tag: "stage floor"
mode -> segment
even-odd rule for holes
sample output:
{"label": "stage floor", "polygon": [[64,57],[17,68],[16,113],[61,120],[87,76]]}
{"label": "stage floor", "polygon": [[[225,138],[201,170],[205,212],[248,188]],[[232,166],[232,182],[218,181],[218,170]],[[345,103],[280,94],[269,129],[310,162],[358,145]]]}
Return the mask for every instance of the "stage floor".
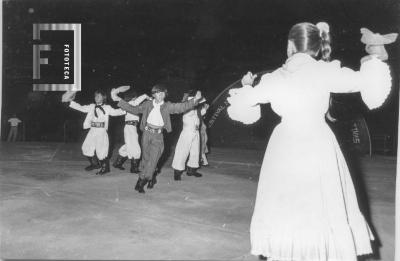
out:
{"label": "stage floor", "polygon": [[[142,195],[133,190],[138,175],[114,169],[104,177],[83,170],[87,163],[80,150],[80,144],[28,143],[4,143],[0,144],[1,220],[1,258],[40,259],[187,259],[259,260],[250,255],[249,228],[256,193],[258,172],[264,151],[260,151],[214,148],[209,155],[210,166],[199,170],[205,175],[201,178],[184,176],[181,182],[173,182],[173,171],[170,166],[170,158],[165,164],[155,188]],[[392,157],[375,156],[362,158],[359,163],[362,171],[369,202],[364,208],[381,244],[377,258],[386,261],[392,261],[394,257],[395,177],[396,160]],[[368,201],[362,200],[363,205]]]}

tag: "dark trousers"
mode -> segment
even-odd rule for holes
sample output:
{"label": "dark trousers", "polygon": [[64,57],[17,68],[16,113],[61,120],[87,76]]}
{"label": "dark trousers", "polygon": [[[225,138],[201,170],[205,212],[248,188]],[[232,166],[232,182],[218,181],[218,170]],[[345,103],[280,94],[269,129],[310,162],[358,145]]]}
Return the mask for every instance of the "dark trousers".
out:
{"label": "dark trousers", "polygon": [[152,176],[157,166],[157,164],[164,150],[164,138],[162,133],[158,134],[159,133],[152,133],[145,130],[142,137],[142,159],[140,164],[140,168],[141,172],[139,174],[141,178],[146,178],[150,179]]}

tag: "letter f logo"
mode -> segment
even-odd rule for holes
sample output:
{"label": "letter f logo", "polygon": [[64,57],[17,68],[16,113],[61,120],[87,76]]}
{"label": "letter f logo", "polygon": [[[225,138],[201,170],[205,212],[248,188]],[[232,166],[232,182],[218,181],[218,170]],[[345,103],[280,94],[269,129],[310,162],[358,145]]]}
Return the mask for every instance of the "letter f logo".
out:
{"label": "letter f logo", "polygon": [[[52,47],[48,44],[33,44],[33,79],[40,79],[40,65],[43,64],[48,64],[48,58],[41,58],[40,56],[40,52],[43,51],[50,51]],[[33,24],[33,40],[40,40],[40,31],[39,24]]]}
{"label": "letter f logo", "polygon": [[[33,41],[36,41],[33,45],[33,91],[81,91],[81,24],[68,24],[58,23],[42,24],[38,24],[33,24]],[[62,44],[58,41],[44,43],[40,43],[41,40],[41,31],[59,31],[57,39],[62,39]],[[49,59],[40,57],[42,56],[44,51],[52,51],[51,64],[49,64]],[[49,70],[41,70],[41,65],[47,65]],[[73,38],[70,37],[70,32],[73,32]],[[66,55],[65,49],[66,45],[68,48]],[[72,77],[65,77],[65,75],[72,75]],[[47,35],[43,35],[45,39]],[[60,56],[64,58],[57,58]],[[72,59],[73,62],[69,63]]]}

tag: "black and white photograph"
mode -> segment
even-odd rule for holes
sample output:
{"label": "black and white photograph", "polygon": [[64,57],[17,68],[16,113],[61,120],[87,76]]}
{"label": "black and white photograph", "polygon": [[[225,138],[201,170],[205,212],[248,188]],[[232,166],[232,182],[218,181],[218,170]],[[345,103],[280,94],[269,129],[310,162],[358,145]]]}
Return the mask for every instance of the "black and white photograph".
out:
{"label": "black and white photograph", "polygon": [[297,261],[400,261],[400,212],[400,181],[396,182],[398,167],[400,60],[400,0],[78,0],[1,0],[0,69],[0,259],[5,260],[188,260]]}

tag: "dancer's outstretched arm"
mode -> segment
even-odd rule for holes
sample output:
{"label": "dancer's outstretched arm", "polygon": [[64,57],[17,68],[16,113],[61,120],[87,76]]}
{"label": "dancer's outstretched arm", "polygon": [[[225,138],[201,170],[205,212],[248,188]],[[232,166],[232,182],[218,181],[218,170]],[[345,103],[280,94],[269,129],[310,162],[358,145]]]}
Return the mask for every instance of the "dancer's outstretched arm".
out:
{"label": "dancer's outstretched arm", "polygon": [[138,97],[134,100],[130,102],[129,103],[133,106],[137,106],[141,104],[144,100],[149,99],[149,96],[146,94],[142,94],[142,95]]}
{"label": "dancer's outstretched arm", "polygon": [[81,105],[78,103],[73,101],[75,97],[76,91],[67,91],[62,95],[62,99],[61,101],[65,103],[70,102],[69,107],[71,107],[73,109],[80,111],[84,113],[88,113],[93,107],[93,105]]}
{"label": "dancer's outstretched arm", "polygon": [[230,105],[227,109],[228,114],[231,119],[247,124],[252,124],[259,120],[261,116],[261,112],[259,104],[264,103],[269,103],[274,92],[284,81],[282,75],[281,68],[271,73],[264,74],[261,79],[258,85],[252,88],[253,81],[257,77],[250,72],[242,78],[242,88],[232,89],[229,92],[230,95],[227,99]]}
{"label": "dancer's outstretched arm", "polygon": [[[111,96],[114,101],[118,101],[118,107],[127,112],[133,114],[140,114],[144,111],[146,103],[142,104],[138,106],[133,106],[118,96],[118,93],[123,92],[124,92],[130,89],[130,86],[122,86],[111,90]],[[140,97],[138,98],[142,99],[151,99],[145,94],[144,94]]]}
{"label": "dancer's outstretched arm", "polygon": [[328,81],[329,91],[333,93],[341,93],[360,92],[363,100],[370,109],[374,109],[382,105],[390,93],[392,84],[389,66],[374,56],[371,56],[371,59],[364,60],[359,71],[354,71],[351,69],[345,67],[341,67],[339,62],[331,62],[332,69],[325,75],[329,76],[320,81]]}
{"label": "dancer's outstretched arm", "polygon": [[[129,101],[129,104],[133,106],[137,106],[139,105],[145,100],[149,98],[148,95],[144,94],[138,97],[134,100],[133,101]],[[120,108],[116,109],[112,108],[113,109],[112,113],[109,114],[112,116],[117,116],[126,115],[127,112],[124,110]]]}
{"label": "dancer's outstretched arm", "polygon": [[93,106],[89,105],[81,105],[78,103],[74,101],[70,101],[70,103],[69,107],[76,110],[80,111],[84,113],[88,113],[92,108],[93,110]]}
{"label": "dancer's outstretched arm", "polygon": [[200,99],[202,98],[201,93],[199,90],[196,94],[196,96],[192,99],[182,103],[169,103],[167,109],[169,113],[174,114],[178,114],[183,113],[192,109],[199,104]]}
{"label": "dancer's outstretched arm", "polygon": [[246,106],[253,106],[264,103],[269,103],[275,88],[279,88],[279,86],[284,80],[281,74],[281,69],[279,69],[270,73],[264,74],[261,78],[260,82],[254,87],[251,86],[256,76],[249,72],[243,76],[242,81],[243,88],[234,89],[230,89],[229,93],[231,97],[227,99],[231,103],[240,103]]}
{"label": "dancer's outstretched arm", "polygon": [[134,114],[142,114],[144,112],[145,108],[145,107],[147,103],[143,103],[137,106],[133,106],[131,105],[127,102],[121,99],[118,103],[118,105],[117,106],[121,108],[123,110],[129,113]]}

